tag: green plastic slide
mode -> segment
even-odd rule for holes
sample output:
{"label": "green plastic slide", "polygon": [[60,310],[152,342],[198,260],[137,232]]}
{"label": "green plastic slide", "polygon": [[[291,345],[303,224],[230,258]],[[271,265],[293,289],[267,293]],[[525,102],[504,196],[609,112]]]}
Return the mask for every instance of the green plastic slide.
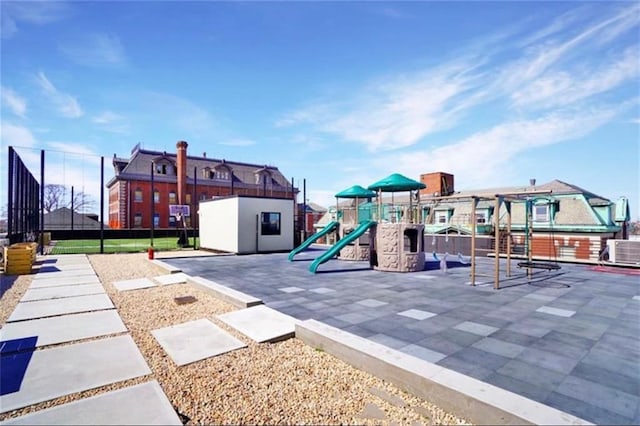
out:
{"label": "green plastic slide", "polygon": [[338,254],[341,249],[358,238],[368,230],[372,226],[376,225],[375,221],[367,220],[369,221],[364,221],[352,232],[340,240],[324,253],[313,261],[309,268],[309,272],[316,273],[319,265],[326,262]]}
{"label": "green plastic slide", "polygon": [[288,260],[293,262],[293,259],[297,254],[306,249],[313,243],[323,236],[337,229],[339,222],[333,221],[328,224],[320,231],[314,234],[305,240],[301,245],[297,247],[289,253]]}

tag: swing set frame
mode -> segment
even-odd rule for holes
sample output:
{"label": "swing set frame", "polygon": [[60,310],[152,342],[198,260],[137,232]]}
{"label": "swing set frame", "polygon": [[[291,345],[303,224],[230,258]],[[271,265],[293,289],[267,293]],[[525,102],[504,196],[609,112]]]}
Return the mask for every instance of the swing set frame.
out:
{"label": "swing set frame", "polygon": [[[480,250],[476,246],[477,230],[476,215],[478,202],[482,200],[494,202],[493,224],[494,232],[494,264],[493,285],[494,289],[500,289],[500,238],[506,232],[506,276],[511,277],[512,241],[512,226],[511,203],[516,202],[525,202],[526,208],[526,235],[527,261],[519,262],[518,266],[527,268],[527,274],[530,280],[533,268],[552,270],[560,269],[560,265],[547,262],[534,262],[532,256],[531,242],[533,238],[533,228],[531,216],[532,196],[540,197],[551,197],[552,191],[548,190],[534,190],[525,192],[514,192],[489,195],[468,195],[437,197],[430,197],[426,200],[438,201],[443,200],[461,200],[466,199],[471,201],[471,257],[470,286],[476,286],[476,276],[482,275],[477,272],[476,251]],[[500,207],[505,204],[506,216],[506,229],[501,229],[500,222]],[[552,245],[554,238],[552,232]]]}

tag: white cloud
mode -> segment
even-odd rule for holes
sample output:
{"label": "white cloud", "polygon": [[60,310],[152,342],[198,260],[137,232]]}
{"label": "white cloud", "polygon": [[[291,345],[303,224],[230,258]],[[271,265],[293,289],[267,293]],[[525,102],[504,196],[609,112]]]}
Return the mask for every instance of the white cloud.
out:
{"label": "white cloud", "polygon": [[11,109],[12,113],[24,119],[26,114],[27,104],[26,100],[11,89],[7,87],[1,86],[2,94],[2,103]]}
{"label": "white cloud", "polygon": [[77,118],[83,116],[84,112],[80,106],[76,98],[66,93],[59,91],[51,82],[43,72],[39,72],[36,77],[36,81],[49,101],[58,111],[63,117],[72,118]]}
{"label": "white cloud", "polygon": [[86,145],[77,143],[69,142],[47,141],[47,144],[50,149],[69,154],[73,156],[84,157],[100,157],[96,152]]}
{"label": "white cloud", "polygon": [[2,2],[1,25],[1,32],[2,38],[9,38],[15,35],[23,24],[42,25],[60,20],[64,18],[68,15],[69,9],[66,3],[59,1],[36,2],[26,1],[8,1]]}
{"label": "white cloud", "polygon": [[515,91],[511,96],[514,106],[523,106],[548,108],[550,107],[568,105],[589,97],[608,91],[624,83],[638,78],[640,74],[640,64],[638,60],[638,47],[632,47],[625,50],[618,60],[607,60],[599,69],[577,70],[573,72],[561,71],[549,73],[525,85],[520,89]]}
{"label": "white cloud", "polygon": [[111,133],[122,134],[126,134],[130,133],[129,126],[125,117],[108,110],[92,117],[91,121],[99,126],[103,130]]}
{"label": "white cloud", "polygon": [[604,45],[603,38],[611,42],[638,25],[640,6],[627,4],[608,14],[588,17],[595,9],[589,6],[580,6],[537,30],[528,28],[533,18],[521,24],[519,31],[514,28],[491,35],[470,44],[466,51],[457,52],[438,66],[408,75],[373,80],[328,101],[319,100],[286,114],[275,123],[275,127],[306,126],[307,133],[328,133],[349,142],[360,143],[373,153],[410,147],[421,142],[429,135],[452,128],[476,111],[484,117],[490,108],[494,115],[512,114],[508,107],[517,107],[522,119],[535,120],[529,116],[540,109],[563,108],[588,108],[594,96],[608,92],[623,85],[636,82],[640,74],[637,45],[627,41],[629,47]]}
{"label": "white cloud", "polygon": [[106,66],[116,66],[126,63],[126,58],[123,47],[118,37],[106,34],[89,34],[78,40],[74,40],[73,42],[59,45],[59,50],[74,62],[81,65],[101,67]]}
{"label": "white cloud", "polygon": [[27,127],[15,125],[9,122],[3,121],[0,128],[3,146],[19,146],[29,148],[36,146],[36,139]]}
{"label": "white cloud", "polygon": [[392,150],[412,145],[425,136],[451,126],[457,114],[470,107],[476,102],[476,98],[472,96],[462,99],[468,92],[477,76],[464,60],[453,62],[444,66],[425,72],[402,76],[398,78],[389,78],[370,83],[354,94],[341,102],[318,103],[288,114],[276,123],[276,126],[287,126],[309,122],[316,130],[338,135],[346,140],[362,143],[372,152]]}
{"label": "white cloud", "polygon": [[610,120],[634,103],[626,102],[620,106],[589,110],[560,113],[551,113],[536,119],[512,121],[499,124],[487,130],[478,132],[455,143],[429,150],[408,152],[389,156],[378,160],[378,167],[385,167],[391,163],[398,171],[409,176],[417,176],[426,171],[427,164],[429,170],[440,170],[452,173],[456,176],[456,181],[461,181],[462,185],[476,187],[495,182],[495,178],[509,165],[510,160],[526,151],[549,145],[577,139],[588,134]]}

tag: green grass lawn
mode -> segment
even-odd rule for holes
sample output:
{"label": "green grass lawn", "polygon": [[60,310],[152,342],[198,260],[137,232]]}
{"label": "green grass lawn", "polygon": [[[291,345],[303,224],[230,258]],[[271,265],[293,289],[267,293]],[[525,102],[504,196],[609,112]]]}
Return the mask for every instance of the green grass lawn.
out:
{"label": "green grass lawn", "polygon": [[[83,254],[100,253],[100,240],[62,240],[56,242],[49,253],[55,255],[60,254]],[[150,246],[150,238],[133,238],[129,239],[104,239],[104,253],[120,253],[145,252]],[[178,237],[162,237],[153,239],[153,246],[156,251],[162,250],[163,251],[178,249],[177,243]],[[199,247],[199,239],[196,237],[196,247]],[[189,244],[193,245],[193,238],[189,238]]]}

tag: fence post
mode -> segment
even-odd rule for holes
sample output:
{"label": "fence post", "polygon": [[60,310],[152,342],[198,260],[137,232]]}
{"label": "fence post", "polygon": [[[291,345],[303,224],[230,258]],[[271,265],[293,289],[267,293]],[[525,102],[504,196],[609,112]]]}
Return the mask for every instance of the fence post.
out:
{"label": "fence post", "polygon": [[101,217],[100,224],[100,253],[103,254],[104,252],[104,156],[101,156],[101,167],[100,190],[100,219]]}

